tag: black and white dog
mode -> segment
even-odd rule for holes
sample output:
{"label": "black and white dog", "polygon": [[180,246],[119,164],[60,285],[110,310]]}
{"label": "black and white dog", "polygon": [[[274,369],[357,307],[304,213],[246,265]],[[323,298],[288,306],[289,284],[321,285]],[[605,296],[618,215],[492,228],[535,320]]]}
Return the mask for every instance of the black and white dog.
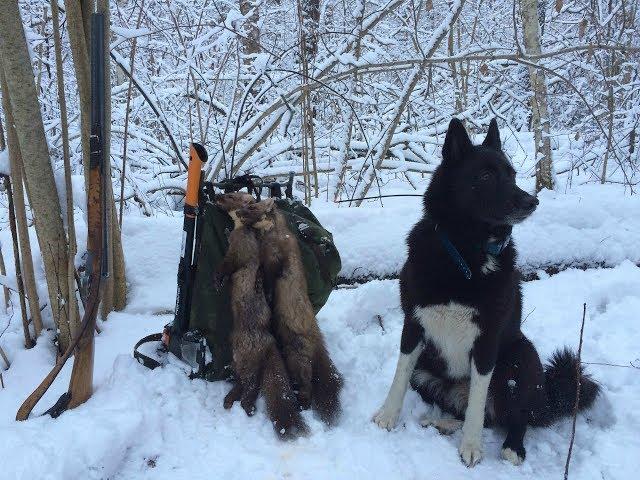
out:
{"label": "black and white dog", "polygon": [[[535,210],[538,200],[515,185],[515,171],[502,151],[497,122],[492,120],[483,145],[473,145],[462,123],[453,118],[446,134],[441,165],[436,169],[424,197],[424,217],[414,226],[407,239],[408,257],[400,276],[401,303],[405,318],[401,339],[400,354],[394,379],[384,404],[372,419],[382,428],[392,429],[396,424],[409,383],[427,403],[436,405],[454,418],[424,418],[421,423],[448,434],[462,427],[462,438],[459,451],[463,463],[471,467],[482,459],[481,433],[485,422],[505,428],[507,433],[502,450],[502,457],[516,465],[525,459],[523,440],[527,425],[544,426],[572,412],[576,399],[577,357],[567,349],[555,353],[545,370],[533,345],[521,332],[522,310],[520,275],[515,267],[516,251],[510,237],[513,225],[523,221]],[[580,409],[590,407],[599,392],[599,386],[581,371]]]}

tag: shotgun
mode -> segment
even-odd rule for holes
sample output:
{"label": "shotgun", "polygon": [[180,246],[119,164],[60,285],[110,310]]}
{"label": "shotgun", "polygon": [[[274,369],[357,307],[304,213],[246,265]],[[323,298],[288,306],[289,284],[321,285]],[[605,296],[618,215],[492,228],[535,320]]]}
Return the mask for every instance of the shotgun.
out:
{"label": "shotgun", "polygon": [[106,230],[106,185],[104,149],[105,129],[105,107],[104,88],[105,82],[104,14],[93,12],[91,22],[91,123],[89,171],[89,180],[87,198],[88,235],[87,239],[86,290],[85,311],[79,330],[66,351],[58,360],[55,366],[36,389],[25,401],[17,412],[16,420],[26,420],[34,407],[53,382],[70,356],[75,353],[73,367],[68,391],[62,395],[55,405],[46,412],[55,418],[67,409],[75,407],[85,402],[92,394],[94,354],[94,332],[100,299],[100,290],[101,278],[108,275],[106,254],[108,237]]}
{"label": "shotgun", "polygon": [[162,342],[167,350],[191,366],[196,373],[204,367],[205,362],[206,342],[197,330],[189,330],[189,325],[194,276],[197,258],[195,246],[197,236],[199,236],[198,227],[202,224],[199,220],[202,167],[207,160],[207,152],[203,146],[196,143],[191,143],[187,179],[187,189],[185,198],[181,253],[178,269],[175,313],[173,323],[165,327],[162,337]]}

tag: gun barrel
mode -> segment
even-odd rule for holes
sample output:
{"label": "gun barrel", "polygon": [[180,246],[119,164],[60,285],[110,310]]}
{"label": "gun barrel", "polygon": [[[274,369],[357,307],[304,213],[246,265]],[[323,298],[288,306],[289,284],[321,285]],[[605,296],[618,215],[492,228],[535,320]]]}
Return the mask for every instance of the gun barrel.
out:
{"label": "gun barrel", "polygon": [[101,13],[94,13],[91,18],[91,46],[91,124],[90,147],[90,169],[95,168],[99,170],[100,178],[100,184],[102,227],[102,242],[100,264],[101,273],[104,278],[109,276],[108,262],[109,230],[106,184],[108,180],[106,173],[105,147],[106,131],[105,121],[106,117],[105,112],[105,16]]}

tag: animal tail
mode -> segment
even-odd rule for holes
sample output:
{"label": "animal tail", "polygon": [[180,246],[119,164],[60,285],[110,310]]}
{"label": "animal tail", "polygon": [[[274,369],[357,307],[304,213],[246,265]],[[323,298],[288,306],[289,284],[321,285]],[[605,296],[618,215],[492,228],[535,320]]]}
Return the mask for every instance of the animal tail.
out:
{"label": "animal tail", "polygon": [[296,396],[291,387],[291,383],[282,356],[275,345],[269,349],[265,359],[262,380],[262,392],[265,398],[268,413],[277,435],[284,440],[291,440],[308,433],[308,428],[301,415]]}
{"label": "animal tail", "polygon": [[555,351],[545,368],[545,379],[546,401],[544,407],[537,414],[533,413],[531,424],[538,426],[548,426],[563,417],[572,416],[575,406],[577,392],[578,374],[580,385],[580,394],[578,406],[579,412],[592,406],[600,391],[600,387],[589,375],[585,373],[582,364],[578,371],[576,367],[578,360],[577,355],[566,347]]}
{"label": "animal tail", "polygon": [[341,411],[339,395],[343,385],[343,378],[331,360],[325,347],[322,343],[316,351],[313,363],[312,382],[312,407],[318,414],[323,422],[330,426],[335,425],[340,415]]}

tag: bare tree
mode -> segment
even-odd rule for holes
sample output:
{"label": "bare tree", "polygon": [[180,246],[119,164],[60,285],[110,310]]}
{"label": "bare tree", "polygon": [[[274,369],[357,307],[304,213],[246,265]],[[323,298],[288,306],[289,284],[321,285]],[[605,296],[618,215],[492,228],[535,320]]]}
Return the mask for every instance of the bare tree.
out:
{"label": "bare tree", "polygon": [[[532,92],[530,101],[532,117],[532,127],[534,131],[535,148],[536,156],[535,160],[536,170],[536,191],[553,188],[552,158],[550,136],[550,124],[547,99],[547,90],[544,70],[536,68],[534,59],[534,65],[529,66],[529,75]],[[541,55],[541,45],[538,0],[520,0],[520,6],[522,19],[525,50],[528,55]]]}
{"label": "bare tree", "polygon": [[243,31],[240,39],[245,63],[251,63],[251,57],[260,51],[260,40],[259,17],[260,0],[239,0],[239,7],[241,14],[246,17],[242,25]]}
{"label": "bare tree", "polygon": [[67,280],[67,245],[55,180],[51,163],[29,54],[17,0],[11,0],[4,3],[4,7],[0,12],[0,50],[7,87],[6,92],[10,102],[15,124],[18,142],[24,163],[24,168],[30,203],[34,213],[36,231],[46,273],[50,304],[54,320],[60,331],[59,348],[65,350],[70,341],[68,320],[65,314],[69,294]]}
{"label": "bare tree", "polygon": [[318,32],[320,17],[320,0],[299,0],[298,9],[299,7],[299,15],[301,19],[302,35],[302,43],[305,50],[306,56],[309,60],[314,59],[318,51]]}
{"label": "bare tree", "polygon": [[[342,141],[341,162],[334,194],[334,201],[338,201],[345,186],[345,179],[349,165],[349,161],[351,154],[351,145],[354,128],[355,112],[350,107],[345,127]],[[365,2],[361,0],[355,6],[355,30],[356,42],[354,48],[354,58],[359,61],[361,55],[362,35],[362,27],[365,10]],[[351,96],[361,88],[359,75],[355,71],[351,80],[348,96]]]}
{"label": "bare tree", "polygon": [[67,281],[70,294],[69,299],[70,303],[69,310],[69,322],[71,335],[75,336],[79,326],[77,301],[75,293],[76,281],[75,257],[77,252],[77,248],[74,215],[73,188],[72,190],[70,155],[67,108],[65,94],[65,86],[62,60],[61,43],[59,23],[59,9],[56,0],[51,0],[51,7],[53,28],[58,94],[58,101],[60,109],[60,116],[63,157],[65,177],[68,250],[68,262]]}
{"label": "bare tree", "polygon": [[7,193],[9,210],[9,221],[13,244],[14,262],[18,296],[19,296],[21,316],[26,349],[33,347],[35,343],[31,336],[27,314],[26,300],[21,270],[20,253],[14,206],[10,177],[3,176]]}
{"label": "bare tree", "polygon": [[[9,306],[10,302],[10,293],[9,288],[5,285],[3,285],[4,300],[3,305],[3,310],[6,311]],[[6,145],[4,137],[4,132],[2,120],[0,117],[0,153],[6,149]],[[6,275],[6,271],[1,241],[0,243],[0,275]],[[0,187],[4,188],[4,184],[0,184]],[[1,65],[0,67],[0,73],[1,71]]]}
{"label": "bare tree", "polygon": [[[317,0],[298,0],[297,4],[300,42],[300,71],[303,88],[302,93],[302,103],[301,136],[302,140],[301,151],[303,166],[303,175],[305,183],[305,203],[310,206],[312,195],[312,176],[313,178],[313,195],[317,198],[319,193],[317,163],[315,143],[314,110],[311,100],[311,93],[306,86],[309,80],[309,64],[317,50],[317,40],[314,33],[317,29],[317,20],[312,19],[311,14],[319,16],[319,5]],[[311,166],[309,161],[311,158]]]}
{"label": "bare tree", "polygon": [[[40,335],[42,328],[42,320],[40,312],[39,299],[35,280],[31,246],[28,230],[23,183],[23,164],[11,106],[7,95],[3,95],[2,103],[7,123],[7,129],[8,149],[13,195],[14,212],[20,252],[22,280],[24,284],[30,312],[34,325],[34,331],[36,338]],[[0,81],[3,93],[8,91],[3,72],[0,70]]]}

